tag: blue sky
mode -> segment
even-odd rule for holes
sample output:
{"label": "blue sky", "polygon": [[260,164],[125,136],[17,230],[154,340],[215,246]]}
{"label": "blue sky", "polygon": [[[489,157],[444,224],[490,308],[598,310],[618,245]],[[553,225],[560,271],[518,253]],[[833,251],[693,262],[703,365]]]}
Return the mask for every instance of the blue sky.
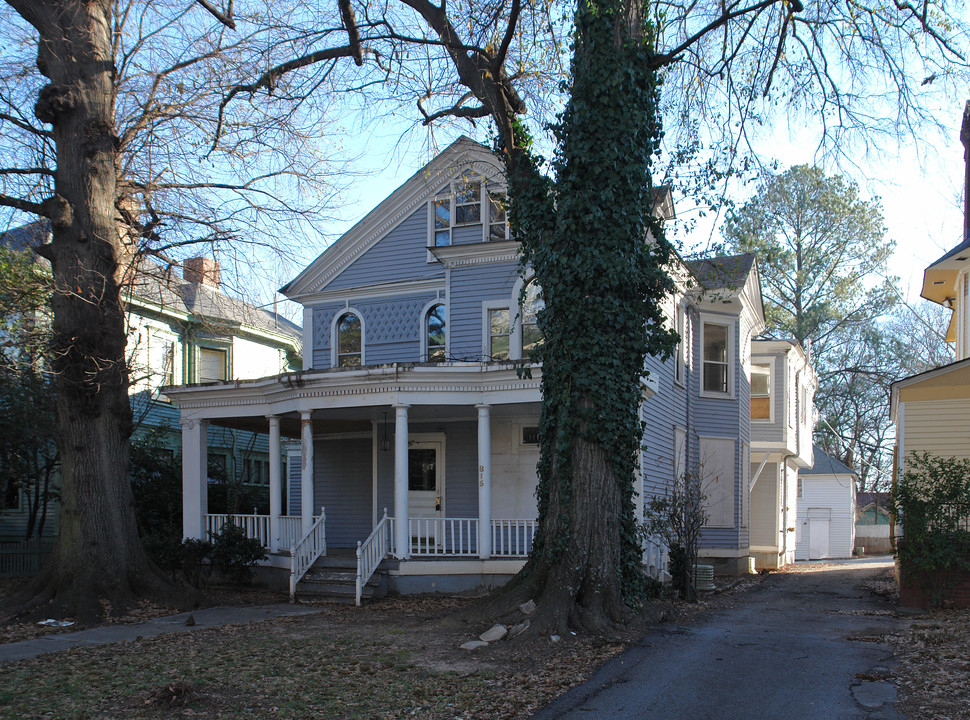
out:
{"label": "blue sky", "polygon": [[[926,138],[908,138],[880,152],[850,156],[855,168],[846,164],[839,168],[821,163],[826,172],[846,175],[858,183],[865,197],[881,196],[888,236],[896,241],[897,247],[888,270],[900,278],[901,289],[912,299],[918,296],[924,267],[961,241],[962,225],[963,148],[958,138],[963,104],[955,104],[940,117],[944,131],[927,130]],[[458,132],[409,128],[401,123],[389,123],[358,135],[349,149],[359,155],[356,166],[359,176],[348,181],[339,213],[340,218],[322,231],[331,242],[433,157],[435,148],[444,148]],[[794,135],[776,133],[758,149],[764,158],[777,158],[783,166],[818,161],[810,127]],[[704,247],[717,232],[719,221],[709,219],[687,234],[679,231],[676,238],[685,250]],[[732,192],[736,200],[743,201],[750,189],[735,187]],[[677,210],[683,212],[687,203],[681,202]],[[474,128],[467,133],[474,136]]]}

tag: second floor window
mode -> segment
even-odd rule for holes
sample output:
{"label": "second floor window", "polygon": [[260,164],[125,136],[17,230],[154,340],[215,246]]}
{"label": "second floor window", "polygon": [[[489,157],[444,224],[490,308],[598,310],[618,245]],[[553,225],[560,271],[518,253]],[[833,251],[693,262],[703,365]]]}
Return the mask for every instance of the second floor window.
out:
{"label": "second floor window", "polygon": [[437,304],[429,310],[426,317],[427,361],[442,362],[446,360],[446,309],[444,304]]}
{"label": "second floor window", "polygon": [[488,309],[489,350],[488,354],[491,360],[507,360],[509,356],[510,343],[509,339],[510,329],[509,309]]}
{"label": "second floor window", "polygon": [[542,344],[542,336],[537,324],[537,316],[540,310],[544,309],[544,302],[541,295],[541,290],[536,283],[530,282],[527,286],[521,309],[522,358],[527,360],[538,345]]}
{"label": "second floor window", "polygon": [[359,367],[362,363],[362,326],[360,318],[355,313],[346,313],[339,318],[337,325],[337,366],[342,367]]}
{"label": "second floor window", "polygon": [[228,355],[227,351],[222,349],[208,348],[202,347],[199,351],[199,382],[203,383],[224,380],[228,379]]}
{"label": "second floor window", "polygon": [[751,387],[750,416],[752,420],[770,420],[770,381],[771,377],[770,366],[766,364],[753,364],[751,372]]}
{"label": "second floor window", "polygon": [[257,485],[268,485],[269,481],[269,470],[270,466],[268,457],[254,454],[248,454],[243,458],[242,475],[242,482],[246,484]]}
{"label": "second floor window", "polygon": [[729,334],[727,325],[705,322],[703,326],[703,391],[711,393],[729,394],[729,384],[728,343]]}

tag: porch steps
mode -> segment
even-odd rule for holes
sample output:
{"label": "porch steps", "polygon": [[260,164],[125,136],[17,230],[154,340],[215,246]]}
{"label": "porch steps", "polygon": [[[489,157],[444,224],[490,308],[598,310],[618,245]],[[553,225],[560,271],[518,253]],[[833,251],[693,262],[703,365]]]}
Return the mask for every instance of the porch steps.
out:
{"label": "porch steps", "polygon": [[[297,586],[297,595],[304,597],[325,598],[343,602],[354,603],[356,594],[356,557],[336,555],[321,558],[314,564]],[[385,597],[387,593],[387,571],[380,567],[374,574],[362,590],[362,601]]]}

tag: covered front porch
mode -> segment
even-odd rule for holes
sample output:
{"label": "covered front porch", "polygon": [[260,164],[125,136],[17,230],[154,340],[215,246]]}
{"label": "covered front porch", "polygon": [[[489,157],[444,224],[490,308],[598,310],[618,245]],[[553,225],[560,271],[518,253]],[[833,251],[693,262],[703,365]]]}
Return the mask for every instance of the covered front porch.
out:
{"label": "covered front porch", "polygon": [[[206,537],[231,520],[260,541],[271,554],[270,565],[291,568],[291,592],[302,575],[330,547],[355,551],[362,581],[388,556],[402,563],[440,561],[440,573],[480,573],[490,564],[506,575],[530,553],[535,532],[535,466],[538,455],[536,432],[540,396],[538,378],[520,378],[512,365],[496,363],[455,363],[309,371],[267,379],[174,388],[165,390],[181,410],[183,456],[183,536]],[[208,466],[206,432],[211,424],[269,434],[269,513],[229,515],[207,512]]]}

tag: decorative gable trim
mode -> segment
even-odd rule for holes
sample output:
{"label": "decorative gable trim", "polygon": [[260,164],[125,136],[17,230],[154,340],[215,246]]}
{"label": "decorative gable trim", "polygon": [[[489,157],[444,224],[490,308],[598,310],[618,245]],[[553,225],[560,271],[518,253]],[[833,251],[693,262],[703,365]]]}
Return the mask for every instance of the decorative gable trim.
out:
{"label": "decorative gable trim", "polygon": [[493,182],[504,185],[504,169],[499,159],[484,146],[466,137],[462,136],[398,188],[325,251],[292,281],[279,290],[284,296],[301,303],[306,297],[318,294],[344,270],[431,197],[460,170],[471,169]]}
{"label": "decorative gable trim", "polygon": [[378,284],[356,288],[349,290],[345,289],[325,291],[305,295],[301,300],[304,307],[309,307],[338,302],[342,303],[349,298],[356,302],[374,299],[441,292],[445,291],[446,283],[444,278],[435,278],[428,280],[424,280]]}
{"label": "decorative gable trim", "polygon": [[502,242],[478,243],[463,245],[455,245],[429,248],[429,250],[442,265],[447,269],[459,267],[507,261],[518,261],[520,254],[520,244],[516,241],[506,241]]}

